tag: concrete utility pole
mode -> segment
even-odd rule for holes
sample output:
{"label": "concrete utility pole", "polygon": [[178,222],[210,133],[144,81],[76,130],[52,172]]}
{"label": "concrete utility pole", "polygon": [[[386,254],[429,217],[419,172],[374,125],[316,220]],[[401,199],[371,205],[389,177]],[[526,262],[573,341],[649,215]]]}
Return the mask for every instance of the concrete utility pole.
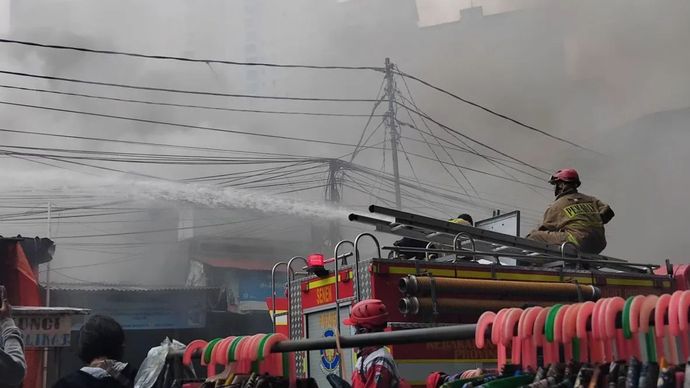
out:
{"label": "concrete utility pole", "polygon": [[[46,306],[49,307],[50,305],[50,297],[51,297],[50,293],[51,271],[51,261],[48,261],[46,271]],[[47,234],[46,236],[49,240],[51,237],[51,220],[52,204],[53,203],[49,202],[47,208]]]}
{"label": "concrete utility pole", "polygon": [[[340,160],[334,159],[329,161],[328,184],[326,188],[326,201],[337,207],[341,200],[340,185],[341,183],[338,174],[341,170],[342,166]],[[329,223],[328,233],[327,237],[332,247],[340,240],[340,232],[339,223],[332,219]]]}
{"label": "concrete utility pole", "polygon": [[[50,307],[51,301],[51,289],[50,291],[51,283],[51,259],[47,263],[46,273],[45,296],[45,303],[46,307]],[[47,348],[43,348],[43,377],[42,375],[43,383],[43,388],[48,388],[48,376],[49,350],[51,349]],[[48,201],[47,210],[47,234],[46,236],[49,240],[51,237],[51,223],[52,203]]]}
{"label": "concrete utility pole", "polygon": [[399,137],[396,123],[395,104],[395,90],[393,74],[394,65],[390,62],[390,58],[385,58],[385,74],[387,82],[386,90],[386,94],[388,98],[389,108],[386,117],[386,122],[390,131],[393,171],[394,177],[395,199],[396,209],[401,210],[401,200],[400,181],[398,161],[397,148]]}

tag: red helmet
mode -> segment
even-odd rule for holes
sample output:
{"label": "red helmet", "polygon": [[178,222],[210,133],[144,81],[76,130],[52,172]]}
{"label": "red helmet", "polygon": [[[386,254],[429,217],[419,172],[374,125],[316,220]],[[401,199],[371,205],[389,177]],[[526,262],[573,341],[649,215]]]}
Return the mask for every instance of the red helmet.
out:
{"label": "red helmet", "polygon": [[426,380],[426,388],[435,388],[441,386],[444,381],[446,374],[442,372],[434,372],[429,375],[428,376]]}
{"label": "red helmet", "polygon": [[549,183],[554,184],[559,181],[564,182],[570,183],[574,183],[578,186],[581,184],[578,173],[575,169],[569,168],[561,169],[557,171],[550,177]]}
{"label": "red helmet", "polygon": [[380,299],[368,299],[359,302],[354,305],[351,310],[350,316],[343,321],[344,325],[359,326],[371,329],[383,327],[387,324],[388,313],[386,307]]}

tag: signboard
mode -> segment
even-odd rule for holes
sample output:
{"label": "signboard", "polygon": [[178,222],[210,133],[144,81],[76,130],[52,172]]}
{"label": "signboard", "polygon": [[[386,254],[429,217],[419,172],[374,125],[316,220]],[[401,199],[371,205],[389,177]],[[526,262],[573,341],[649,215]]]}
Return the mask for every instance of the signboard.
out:
{"label": "signboard", "polygon": [[21,315],[15,313],[14,319],[18,327],[22,330],[24,338],[24,344],[26,348],[65,347],[70,346],[71,340],[72,321],[70,315]]}
{"label": "signboard", "polygon": [[[343,349],[342,354],[338,354],[335,349],[314,350],[308,353],[308,375],[316,380],[318,386],[331,386],[326,379],[327,374],[333,373],[338,374],[342,363],[343,373],[343,377],[348,381],[352,373],[354,355],[352,349]],[[312,338],[331,337],[335,335],[336,314],[334,308],[328,310],[312,313],[307,315],[307,338]],[[340,323],[340,329],[341,335],[351,335],[351,328]],[[349,315],[349,305],[345,307],[341,307],[341,320]]]}
{"label": "signboard", "polygon": [[117,319],[124,329],[131,330],[179,329],[194,328],[200,328],[205,326],[205,312],[202,306],[191,306],[185,312],[167,305],[159,306],[139,306],[133,303],[128,305],[124,304],[116,306],[109,306],[103,309],[93,309],[99,313],[109,315]]}
{"label": "signboard", "polygon": [[237,279],[239,283],[239,301],[265,301],[267,297],[271,297],[271,271],[257,271],[237,270]]}
{"label": "signboard", "polygon": [[506,213],[487,219],[476,222],[475,227],[485,230],[488,230],[513,236],[519,236],[520,230],[520,211],[514,211],[512,212]]}
{"label": "signboard", "polygon": [[[501,214],[494,217],[476,222],[475,227],[482,229],[519,237],[520,229],[520,210],[507,213]],[[516,265],[516,260],[509,258],[500,258],[500,262],[504,265]],[[486,263],[490,263],[492,261],[486,261]],[[479,262],[484,263],[484,260]]]}
{"label": "signboard", "polygon": [[209,294],[206,289],[137,290],[118,290],[114,289],[94,290],[69,290],[53,289],[51,295],[53,303],[63,305],[76,305],[90,309],[92,314],[99,314],[111,316],[120,323],[125,330],[148,330],[201,328],[206,326],[207,299]]}

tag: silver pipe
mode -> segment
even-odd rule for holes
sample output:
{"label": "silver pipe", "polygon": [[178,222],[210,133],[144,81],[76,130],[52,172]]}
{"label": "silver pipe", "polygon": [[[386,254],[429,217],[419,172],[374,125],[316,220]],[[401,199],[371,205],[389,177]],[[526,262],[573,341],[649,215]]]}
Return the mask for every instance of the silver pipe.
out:
{"label": "silver pipe", "polygon": [[[336,329],[339,333],[340,322],[341,316],[340,317],[339,294],[339,278],[340,274],[339,267],[338,253],[340,246],[346,243],[352,245],[353,250],[355,246],[353,242],[348,240],[342,240],[336,244],[334,250],[335,272],[335,297],[336,319]],[[343,261],[345,261],[347,257],[343,257]],[[340,374],[340,368],[339,371]]]}
{"label": "silver pipe", "polygon": [[[453,249],[458,250],[458,242],[461,236],[468,238],[471,243],[472,249],[473,252],[476,251],[476,244],[474,238],[469,234],[464,232],[460,232],[455,235],[453,242]],[[477,254],[473,253],[472,256],[473,261],[476,261],[476,255]],[[459,254],[456,254],[456,258],[455,261],[456,263],[459,259]],[[462,247],[460,244],[460,249],[462,249]]]}
{"label": "silver pipe", "polygon": [[[476,328],[476,324],[459,324],[461,325],[444,326],[412,329],[370,333],[339,337],[340,348],[359,348],[373,346],[420,343],[474,339]],[[293,352],[326,349],[335,349],[339,346],[335,337],[322,337],[320,338],[310,338],[282,341],[273,345],[270,352],[275,353]],[[169,351],[168,358],[182,357],[184,350]],[[491,330],[487,328],[486,332],[487,338],[490,334]]]}
{"label": "silver pipe", "polygon": [[425,259],[426,261],[430,261],[431,259],[430,255],[430,251],[434,245],[434,243],[432,242],[430,242],[426,245],[425,250],[426,250],[425,255]]}
{"label": "silver pipe", "polygon": [[[276,323],[277,319],[276,314],[276,301],[275,278],[275,273],[278,267],[282,265],[288,266],[286,262],[278,262],[272,267],[271,274],[271,285],[272,307],[272,316],[273,332],[276,333]],[[289,315],[289,310],[288,313]]]}
{"label": "silver pipe", "polygon": [[[299,256],[295,256],[290,259],[287,264],[286,273],[287,278],[288,282],[288,295],[287,299],[288,303],[287,310],[288,326],[289,328],[291,317],[292,300],[291,289],[292,283],[294,275],[294,271],[292,269],[292,265],[295,260],[300,260],[304,261],[305,265],[309,265],[307,261],[304,257]],[[291,329],[290,332],[291,335]]]}
{"label": "silver pipe", "polygon": [[360,254],[359,252],[358,245],[360,238],[367,236],[371,238],[374,242],[376,246],[378,254],[378,258],[381,258],[381,252],[380,245],[377,239],[373,234],[369,233],[361,233],[354,239],[355,263],[355,267],[354,269],[356,282],[357,284],[355,291],[355,301],[358,302],[361,300],[360,284],[359,267]]}

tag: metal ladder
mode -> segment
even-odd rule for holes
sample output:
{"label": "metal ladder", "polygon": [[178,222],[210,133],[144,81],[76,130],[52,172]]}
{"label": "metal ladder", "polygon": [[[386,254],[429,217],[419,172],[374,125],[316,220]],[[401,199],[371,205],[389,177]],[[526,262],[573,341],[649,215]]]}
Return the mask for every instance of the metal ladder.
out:
{"label": "metal ladder", "polygon": [[[420,215],[373,205],[368,208],[371,213],[375,213],[394,218],[393,221],[356,214],[349,214],[349,220],[374,226],[377,231],[435,243],[452,249],[431,249],[417,248],[421,252],[437,252],[455,256],[456,261],[463,255],[474,257],[495,258],[495,264],[500,264],[499,258],[513,258],[523,263],[529,263],[547,267],[569,265],[600,269],[608,269],[626,272],[649,273],[660,266],[656,264],[642,263],[631,263],[625,260],[601,255],[580,253],[573,244],[551,245],[523,238],[481,229],[461,224],[457,224]],[[384,249],[400,249],[396,247],[384,247]],[[416,250],[413,248],[403,248],[407,250]]]}

